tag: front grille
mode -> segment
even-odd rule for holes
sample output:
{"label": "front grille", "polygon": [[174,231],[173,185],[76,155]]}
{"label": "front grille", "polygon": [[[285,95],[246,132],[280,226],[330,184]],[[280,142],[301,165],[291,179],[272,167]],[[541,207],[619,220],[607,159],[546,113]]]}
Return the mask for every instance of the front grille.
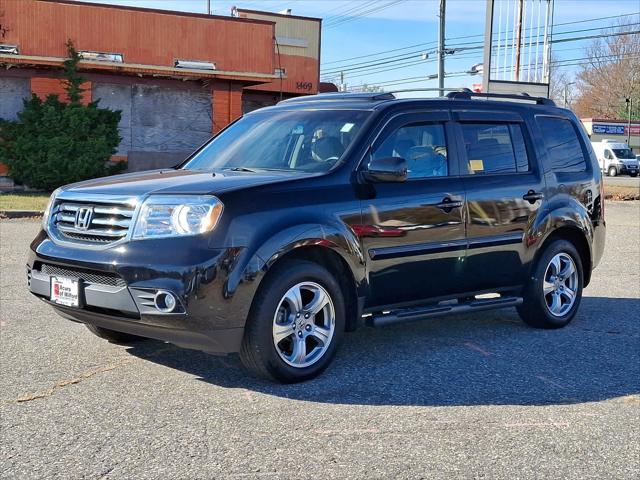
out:
{"label": "front grille", "polygon": [[126,282],[118,275],[114,273],[89,271],[84,269],[68,267],[62,267],[43,263],[39,265],[41,274],[65,277],[76,278],[80,279],[87,283],[105,285],[117,287],[122,287],[126,286]]}
{"label": "front grille", "polygon": [[118,242],[126,237],[131,227],[135,210],[135,205],[127,202],[118,203],[106,201],[94,202],[87,202],[80,200],[74,200],[61,199],[56,201],[52,212],[50,226],[59,239],[72,242],[91,245],[104,245]]}

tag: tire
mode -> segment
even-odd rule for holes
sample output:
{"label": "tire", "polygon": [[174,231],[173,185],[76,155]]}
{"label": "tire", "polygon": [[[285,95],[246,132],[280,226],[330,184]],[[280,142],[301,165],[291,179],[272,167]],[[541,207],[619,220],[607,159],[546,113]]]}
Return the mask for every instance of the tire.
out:
{"label": "tire", "polygon": [[[292,260],[276,266],[263,282],[254,299],[247,321],[240,356],[243,365],[257,375],[283,383],[296,383],[314,378],[326,369],[335,355],[345,330],[345,303],[339,284],[325,268],[313,262],[301,260]],[[324,305],[315,315],[310,312],[315,303]],[[276,333],[279,339],[276,344]]]}
{"label": "tire", "polygon": [[608,176],[613,177],[617,176],[618,172],[617,173],[617,168],[613,166],[610,166],[608,170]]}
{"label": "tire", "polygon": [[146,340],[146,338],[130,334],[115,331],[96,326],[95,325],[85,324],[89,331],[95,335],[112,343],[119,344],[125,344],[134,343]]}
{"label": "tire", "polygon": [[[559,239],[551,242],[541,254],[534,268],[531,280],[525,288],[523,304],[517,307],[517,311],[524,322],[535,328],[552,329],[561,328],[567,325],[575,316],[581,301],[583,285],[583,268],[580,256],[573,244],[565,240]],[[564,280],[560,278],[554,278],[554,273],[557,273],[558,265]],[[575,273],[571,275],[569,266],[572,262]],[[573,301],[569,300],[573,291]],[[545,294],[545,287],[549,293]],[[556,293],[559,300],[556,300]],[[559,258],[559,263],[555,262]]]}
{"label": "tire", "polygon": [[631,173],[630,176],[633,177],[637,177],[638,175],[637,171],[636,173]]}

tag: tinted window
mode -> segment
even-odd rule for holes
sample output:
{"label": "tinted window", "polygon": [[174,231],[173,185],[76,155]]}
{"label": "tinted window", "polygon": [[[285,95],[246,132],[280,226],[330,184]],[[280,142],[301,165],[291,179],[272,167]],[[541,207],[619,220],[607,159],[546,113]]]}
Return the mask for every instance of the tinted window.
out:
{"label": "tinted window", "polygon": [[286,170],[315,172],[326,171],[338,162],[371,113],[363,111],[296,110],[292,111],[258,111],[245,116],[216,136],[182,168],[189,169],[197,169],[206,170],[244,168],[260,170]]}
{"label": "tinted window", "polygon": [[551,117],[537,117],[537,121],[542,133],[547,150],[551,169],[558,172],[578,172],[586,170],[586,165],[581,145],[578,139],[577,133],[570,121],[563,119]]}
{"label": "tinted window", "polygon": [[401,157],[407,161],[408,171],[408,178],[420,178],[448,176],[447,150],[444,125],[437,124],[414,124],[401,127],[388,136],[384,141],[373,153],[373,158]]}
{"label": "tinted window", "polygon": [[483,174],[506,173],[525,172],[529,170],[529,162],[520,124],[509,124],[471,123],[461,125],[467,154],[469,174]]}
{"label": "tinted window", "polygon": [[613,152],[618,159],[635,159],[636,157],[633,153],[631,149],[619,149],[613,148]]}

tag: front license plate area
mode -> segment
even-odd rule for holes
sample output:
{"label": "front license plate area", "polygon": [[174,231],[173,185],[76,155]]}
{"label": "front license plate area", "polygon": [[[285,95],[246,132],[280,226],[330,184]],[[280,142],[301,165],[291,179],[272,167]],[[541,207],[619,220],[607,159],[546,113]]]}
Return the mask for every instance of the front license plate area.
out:
{"label": "front license plate area", "polygon": [[63,277],[57,277],[53,276],[50,278],[51,288],[50,300],[57,304],[73,307],[79,307],[79,283],[78,279]]}

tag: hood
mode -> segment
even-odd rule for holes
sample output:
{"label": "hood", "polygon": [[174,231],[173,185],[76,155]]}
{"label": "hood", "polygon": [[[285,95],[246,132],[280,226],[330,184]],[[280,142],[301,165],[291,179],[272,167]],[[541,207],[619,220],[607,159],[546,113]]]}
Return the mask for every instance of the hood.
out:
{"label": "hood", "polygon": [[267,184],[301,177],[300,172],[294,173],[283,171],[260,171],[256,172],[230,171],[202,171],[178,169],[165,169],[117,175],[84,181],[65,186],[63,190],[83,194],[102,194],[124,196],[136,196],[150,194],[217,194],[261,184]]}

